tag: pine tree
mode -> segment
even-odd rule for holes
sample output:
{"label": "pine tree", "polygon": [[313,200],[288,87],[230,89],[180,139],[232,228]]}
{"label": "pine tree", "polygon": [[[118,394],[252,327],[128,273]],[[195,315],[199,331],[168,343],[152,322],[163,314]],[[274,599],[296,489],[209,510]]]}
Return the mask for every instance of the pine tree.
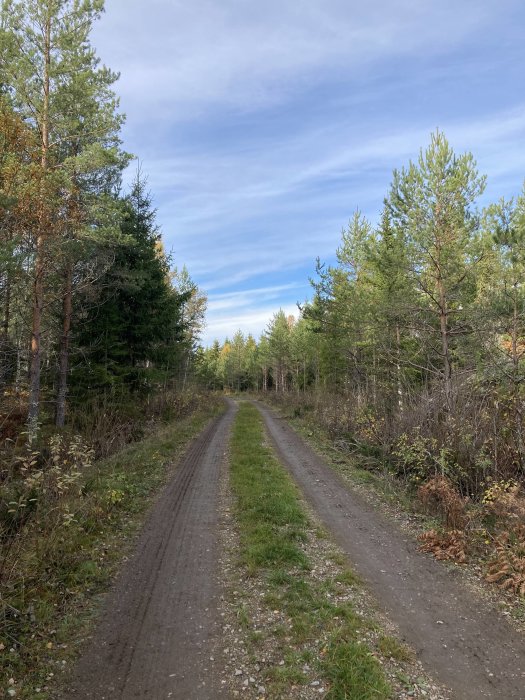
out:
{"label": "pine tree", "polygon": [[315,293],[313,302],[305,307],[305,315],[325,338],[320,358],[323,367],[321,373],[331,386],[352,387],[359,397],[367,385],[367,375],[370,356],[370,286],[368,266],[368,252],[373,239],[373,233],[370,223],[357,210],[342,233],[341,243],[337,250],[338,265],[326,268],[318,262],[317,268],[318,280],[312,282]]}
{"label": "pine tree", "polygon": [[429,147],[421,152],[417,164],[411,163],[407,169],[395,171],[388,203],[394,224],[405,231],[408,253],[409,271],[419,295],[419,302],[413,311],[421,335],[427,342],[429,369],[439,376],[443,389],[445,405],[450,412],[452,404],[452,380],[454,364],[459,362],[459,338],[470,331],[464,311],[475,295],[475,272],[479,259],[476,254],[476,239],[479,223],[472,206],[484,189],[485,179],[479,176],[474,159],[470,153],[456,156],[444,135],[437,131],[432,135]]}
{"label": "pine tree", "polygon": [[268,346],[269,354],[271,359],[272,373],[275,389],[278,392],[285,392],[288,387],[288,377],[291,365],[291,329],[294,323],[293,317],[287,317],[281,308],[273,317],[268,326],[266,333],[268,340]]}
{"label": "pine tree", "polygon": [[377,352],[380,381],[386,393],[383,397],[389,410],[399,409],[403,410],[409,377],[420,373],[421,360],[418,356],[418,346],[411,331],[412,317],[412,310],[415,304],[415,296],[412,282],[408,272],[409,266],[404,229],[393,227],[388,207],[384,207],[376,237],[368,252],[368,260],[370,268],[371,301],[370,308],[374,339]]}
{"label": "pine tree", "polygon": [[26,244],[25,233],[27,226],[35,225],[34,214],[37,208],[38,194],[38,164],[39,158],[38,147],[34,133],[13,110],[6,97],[0,95],[0,310],[0,386],[13,380],[21,349],[20,324],[15,322],[25,311],[22,302],[27,292],[27,277],[26,270],[30,265],[31,252]]}
{"label": "pine tree", "polygon": [[[2,0],[2,42],[10,60],[2,65],[0,83],[9,86],[15,107],[39,135],[40,148],[41,182],[38,224],[33,231],[34,256],[29,408],[28,413],[29,437],[31,442],[36,433],[39,415],[43,309],[47,276],[61,241],[72,237],[71,227],[81,220],[79,195],[81,175],[101,168],[101,162],[117,164],[115,135],[120,122],[114,113],[117,103],[109,87],[117,77],[106,69],[98,67],[98,60],[89,44],[89,35],[93,23],[103,11],[103,0]],[[62,340],[59,405],[64,403],[69,318],[71,314],[71,264],[67,262],[65,280],[65,302]],[[63,199],[64,191],[68,192],[67,201]]]}

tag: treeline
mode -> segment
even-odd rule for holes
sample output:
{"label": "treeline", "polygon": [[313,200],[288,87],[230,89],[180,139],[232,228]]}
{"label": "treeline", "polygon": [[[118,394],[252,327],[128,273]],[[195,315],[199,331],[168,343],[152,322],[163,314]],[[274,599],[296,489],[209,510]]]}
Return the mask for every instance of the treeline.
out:
{"label": "treeline", "polygon": [[280,310],[274,316],[267,329],[258,342],[249,334],[246,338],[239,329],[231,339],[226,339],[222,345],[216,340],[211,347],[198,349],[196,358],[197,372],[200,380],[208,389],[238,391],[268,391],[285,392],[310,389],[321,385],[321,350],[320,337],[312,333],[312,325],[304,318],[296,319]]}
{"label": "treeline", "polygon": [[69,420],[85,433],[88,421],[104,421],[111,431],[113,416],[133,409],[160,386],[184,382],[206,303],[186,271],[172,272],[170,257],[164,252],[144,176],[138,171],[130,193],[122,193],[122,174],[132,158],[123,151],[119,133],[124,120],[113,87],[118,76],[100,62],[90,41],[91,28],[103,11],[103,0],[2,0],[0,14],[0,383],[2,436],[14,437],[25,423],[30,445],[44,423],[63,427],[69,407]]}
{"label": "treeline", "polygon": [[304,306],[298,322],[279,311],[258,343],[237,333],[231,341],[203,350],[200,357],[201,376],[210,385],[270,391],[300,394],[303,407],[315,408],[326,427],[349,444],[377,448],[384,459],[415,482],[438,475],[449,477],[464,495],[482,495],[491,479],[511,484],[524,478],[525,462],[524,413],[525,373],[525,193],[510,201],[501,200],[479,211],[477,205],[486,185],[471,154],[456,155],[442,133],[436,131],[417,161],[394,173],[378,225],[374,226],[357,210],[342,235],[335,265],[327,266],[318,261],[312,299]]}

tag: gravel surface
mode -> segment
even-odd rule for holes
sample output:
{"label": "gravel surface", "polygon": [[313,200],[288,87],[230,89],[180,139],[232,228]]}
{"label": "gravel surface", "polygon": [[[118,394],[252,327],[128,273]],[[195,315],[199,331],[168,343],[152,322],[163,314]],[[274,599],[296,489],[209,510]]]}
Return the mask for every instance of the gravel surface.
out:
{"label": "gravel surface", "polygon": [[[487,567],[487,560],[476,558],[475,554],[464,564],[446,560],[440,561],[440,565],[454,571],[451,575],[461,579],[463,584],[476,596],[484,599],[489,606],[498,610],[519,633],[525,636],[525,598],[486,581]],[[399,528],[415,539],[422,534],[435,526],[427,514],[410,512],[394,501],[385,499],[384,495],[373,486],[356,482],[355,471],[346,459],[342,459],[333,465],[344,481],[366,501],[387,514],[389,518],[394,519]],[[433,554],[426,554],[428,558]],[[332,465],[334,460],[329,460]]]}
{"label": "gravel surface", "polygon": [[404,638],[428,670],[460,700],[478,700],[483,697],[504,700],[523,700],[525,696],[525,641],[487,601],[473,595],[450,570],[417,551],[417,543],[356,493],[280,418],[270,408],[257,404],[264,417],[269,434],[283,463],[287,464],[295,480],[321,520],[347,554],[358,572],[388,615],[398,626]]}

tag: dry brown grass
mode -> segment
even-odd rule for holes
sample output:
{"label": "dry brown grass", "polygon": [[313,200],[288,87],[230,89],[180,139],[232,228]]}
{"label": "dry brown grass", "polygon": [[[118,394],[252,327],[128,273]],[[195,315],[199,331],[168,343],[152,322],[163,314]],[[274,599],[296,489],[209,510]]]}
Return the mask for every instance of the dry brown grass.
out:
{"label": "dry brown grass", "polygon": [[464,529],[468,521],[466,513],[466,501],[458,493],[455,489],[450,480],[442,476],[438,476],[429,480],[418,489],[418,497],[423,505],[430,513],[440,515],[443,519],[447,529],[456,531]]}
{"label": "dry brown grass", "polygon": [[433,554],[436,559],[441,560],[451,560],[462,564],[467,562],[467,556],[466,552],[467,546],[465,532],[458,530],[453,530],[442,532],[433,529],[420,535],[417,539],[421,542],[420,549],[421,551]]}

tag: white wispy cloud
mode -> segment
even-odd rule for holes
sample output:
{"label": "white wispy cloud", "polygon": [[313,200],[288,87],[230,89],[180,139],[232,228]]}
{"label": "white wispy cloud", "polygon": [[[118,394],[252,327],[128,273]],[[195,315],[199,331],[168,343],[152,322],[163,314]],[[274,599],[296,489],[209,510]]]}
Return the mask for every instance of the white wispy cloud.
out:
{"label": "white wispy cloud", "polygon": [[525,14],[521,0],[440,0],[371,0],[367,4],[340,0],[268,0],[263,4],[242,0],[148,0],[107,0],[107,12],[95,30],[94,42],[106,63],[123,72],[118,88],[128,120],[124,133],[126,147],[140,156],[154,196],[167,248],[173,250],[177,264],[186,263],[195,281],[209,292],[208,337],[224,336],[240,325],[257,334],[279,305],[294,308],[295,296],[306,294],[314,259],[333,256],[341,229],[357,206],[372,219],[377,217],[394,169],[404,166],[428,143],[430,132],[438,127],[446,133],[456,152],[473,151],[482,173],[489,174],[487,198],[516,193],[525,172],[525,105],[517,87],[525,52],[520,30]]}
{"label": "white wispy cloud", "polygon": [[276,312],[282,307],[287,316],[292,314],[296,319],[299,315],[298,307],[294,304],[288,304],[286,305],[278,305],[268,306],[249,312],[214,315],[210,318],[202,337],[202,341],[204,345],[210,345],[216,339],[222,340],[226,337],[232,337],[237,330],[241,330],[245,336],[249,334],[258,339],[262,333],[268,326]]}
{"label": "white wispy cloud", "polygon": [[[294,153],[282,164],[281,154],[286,151],[286,144],[276,148],[273,155],[254,153],[248,156],[233,153],[229,156],[228,167],[223,167],[228,155],[223,153],[196,156],[184,166],[166,161],[153,168],[156,173],[174,168],[186,173],[189,193],[171,197],[169,185],[164,190],[161,182],[157,183],[156,191],[168,193],[163,202],[164,215],[176,224],[175,236],[178,249],[188,256],[193,248],[197,254],[192,263],[198,271],[237,269],[246,265],[252,272],[255,260],[259,269],[275,269],[283,265],[292,266],[323,253],[318,246],[339,236],[340,229],[355,208],[380,210],[393,167],[401,167],[417,157],[420,148],[428,143],[431,128],[426,124],[357,143],[356,139],[341,149],[340,141],[351,141],[351,133],[345,140],[343,130],[333,126],[333,132],[322,140],[314,151],[307,145],[315,140],[306,132],[293,146]],[[451,122],[444,129],[458,152],[471,149],[479,158],[481,167],[493,177],[515,170],[517,183],[525,169],[525,152],[515,146],[516,140],[525,137],[525,106],[517,110],[491,115],[484,120]],[[211,248],[224,253],[207,260],[199,254],[203,235]],[[259,229],[259,234],[240,238],[239,229],[243,226]],[[269,222],[260,225],[266,211],[271,211],[274,230]],[[365,178],[366,171],[380,171],[383,177]],[[279,264],[275,260],[276,246],[282,253]],[[161,181],[171,182],[170,174],[163,174]],[[287,227],[287,235],[283,238],[283,229]],[[335,178],[340,183],[329,185]],[[338,217],[330,212],[341,212]]]}
{"label": "white wispy cloud", "polygon": [[[270,200],[282,200],[299,191],[321,185],[329,179],[358,175],[368,170],[386,168],[389,172],[417,157],[420,148],[428,144],[430,132],[437,128],[443,129],[458,151],[471,150],[487,164],[492,175],[499,174],[503,163],[505,173],[511,168],[524,168],[525,152],[515,148],[516,138],[525,135],[525,103],[511,110],[487,115],[480,119],[451,119],[445,124],[419,124],[399,127],[389,133],[376,134],[364,139],[355,133],[354,125],[337,122],[322,130],[305,131],[293,139],[276,139],[272,146],[241,153],[217,151],[199,151],[198,146],[189,154],[151,161],[152,183],[157,193],[165,197],[164,205],[180,209],[176,220],[182,226],[208,225],[226,216],[230,222],[244,218],[247,212],[255,213]],[[300,200],[288,200],[288,206],[303,206]],[[312,195],[325,198],[326,193]],[[497,152],[499,156],[489,160]]]}
{"label": "white wispy cloud", "polygon": [[120,88],[126,105],[133,109],[140,103],[140,117],[175,122],[198,113],[212,102],[249,110],[276,103],[302,88],[302,83],[323,80],[327,71],[341,70],[357,74],[378,62],[405,55],[439,55],[477,32],[490,21],[495,9],[501,12],[516,2],[488,0],[481,4],[473,0],[432,2],[428,0],[400,0],[394,3],[383,0],[364,4],[339,0],[266,1],[259,3],[236,0],[196,0],[192,2],[153,0],[145,7],[142,0],[109,0],[104,20],[96,29],[95,40],[102,53],[123,71]]}
{"label": "white wispy cloud", "polygon": [[212,294],[208,296],[208,310],[215,312],[234,309],[238,309],[253,305],[255,301],[259,302],[266,302],[280,297],[283,292],[289,292],[293,289],[297,289],[297,285],[292,283],[290,284],[278,285],[219,294]]}

